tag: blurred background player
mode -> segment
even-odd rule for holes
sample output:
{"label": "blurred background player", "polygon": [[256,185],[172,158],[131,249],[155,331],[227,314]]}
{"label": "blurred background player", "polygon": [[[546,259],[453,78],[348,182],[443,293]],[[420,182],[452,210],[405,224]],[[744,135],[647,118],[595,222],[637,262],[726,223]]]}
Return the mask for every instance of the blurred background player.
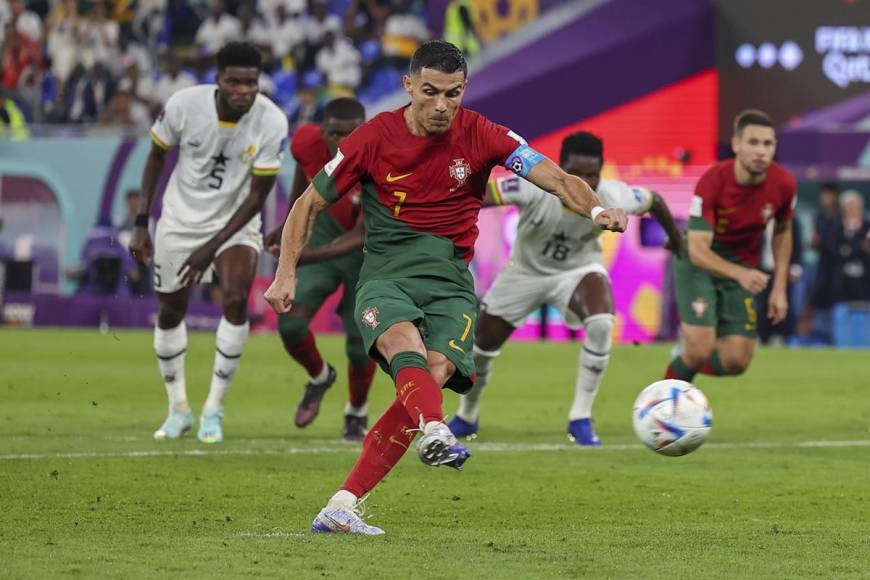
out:
{"label": "blurred background player", "polygon": [[752,359],[757,332],[757,314],[755,297],[765,289],[771,276],[759,270],[762,242],[768,222],[774,220],[772,247],[774,270],[767,312],[772,324],[778,324],[785,318],[788,309],[787,288],[792,248],[792,219],[796,196],[796,179],[773,160],[776,149],[776,138],[773,122],[764,112],[748,109],[735,118],[732,146],[735,158],[720,162],[705,172],[696,186],[690,209],[687,250],[674,266],[676,294],[681,320],[682,339],[664,377],[692,381],[697,372],[716,376],[742,374]]}
{"label": "blurred background player", "polygon": [[448,465],[458,469],[470,455],[443,423],[442,386],[465,393],[473,384],[472,336],[478,301],[469,267],[477,234],[477,219],[489,173],[499,163],[561,198],[570,210],[589,216],[602,228],[623,231],[627,220],[622,210],[601,208],[596,195],[580,178],[570,176],[512,132],[460,106],[467,81],[467,64],[458,48],[444,41],[429,41],[414,52],[409,75],[402,80],[412,103],[394,111],[380,114],[351,134],[293,207],[284,228],[278,271],[265,297],[279,314],[289,312],[296,296],[296,264],[318,213],[362,184],[366,234],[365,256],[356,295],[356,315],[368,352],[392,375],[398,396],[365,438],[360,458],[343,485],[313,521],[312,531],[381,535],[384,531],[361,521],[358,500],[380,482],[405,453],[419,429],[422,433],[416,449],[422,461],[431,466]]}
{"label": "blurred background player", "polygon": [[[217,330],[214,369],[209,394],[203,408],[198,436],[205,443],[222,442],[223,402],[249,334],[247,302],[262,244],[260,213],[265,200],[273,188],[280,166],[288,130],[286,116],[270,101],[258,93],[258,78],[261,63],[259,51],[250,44],[230,42],[217,53],[217,85],[200,85],[177,92],[168,101],[151,130],[153,144],[144,171],[142,182],[143,201],[130,244],[131,256],[146,264],[154,253],[154,278],[160,306],[153,342],[169,399],[169,415],[154,435],[156,439],[176,439],[192,427],[193,417],[187,400],[184,368],[187,334],[184,320],[192,286],[217,274],[222,296],[223,315]],[[166,152],[178,144],[179,158],[166,189],[153,247],[147,227],[150,209],[165,162]]]}
{"label": "blurred background player", "polygon": [[[598,238],[602,230],[583,216],[567,211],[559,199],[530,183],[515,176],[492,180],[483,206],[516,205],[520,210],[517,239],[508,264],[483,299],[476,326],[473,350],[477,378],[471,392],[460,397],[460,407],[448,426],[457,437],[474,435],[478,430],[480,397],[490,379],[494,362],[504,344],[516,328],[521,327],[528,315],[544,304],[552,304],[560,311],[571,329],[584,328],[585,336],[580,356],[574,398],[569,414],[568,433],[571,440],[582,446],[601,446],[591,420],[592,406],[609,359],[614,318],[614,307],[609,275],[605,269]],[[564,138],[559,161],[563,170],[584,180],[598,195],[604,207],[620,207],[630,214],[639,215],[650,212],[668,233],[668,249],[678,254],[682,246],[682,236],[661,196],[647,189],[629,186],[621,181],[599,179],[603,163],[603,144],[600,138],[588,132],[579,132]]]}
{"label": "blurred background player", "polygon": [[[300,264],[310,264],[300,267],[295,306],[291,312],[280,316],[278,328],[285,350],[307,371],[310,377],[295,415],[295,425],[301,428],[310,424],[317,416],[324,393],[336,381],[336,370],[324,361],[315,343],[315,338],[309,327],[312,318],[331,294],[343,285],[342,298],[338,308],[346,334],[346,352],[348,359],[349,400],[346,406],[342,436],[345,440],[361,441],[366,434],[367,420],[367,399],[376,366],[366,351],[354,315],[354,292],[363,258],[361,249],[332,260],[311,264],[315,260],[323,260],[323,253],[335,249],[334,240],[354,227],[360,215],[360,193],[358,189],[331,206],[317,217],[309,244],[300,260]],[[365,109],[356,99],[338,98],[326,104],[322,125],[309,124],[300,128],[292,138],[291,152],[297,164],[290,200],[290,208],[313,178],[336,153],[340,144],[354,129],[365,121]],[[278,255],[280,247],[282,225],[267,236],[265,242],[268,250]]]}

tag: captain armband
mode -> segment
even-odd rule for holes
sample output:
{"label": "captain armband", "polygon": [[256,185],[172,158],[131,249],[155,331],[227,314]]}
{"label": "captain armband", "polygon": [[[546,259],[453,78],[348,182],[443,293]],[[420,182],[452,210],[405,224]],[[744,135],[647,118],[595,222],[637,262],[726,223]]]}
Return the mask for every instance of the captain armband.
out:
{"label": "captain armband", "polygon": [[507,158],[504,165],[509,170],[522,177],[526,177],[533,167],[548,158],[524,143],[518,146]]}

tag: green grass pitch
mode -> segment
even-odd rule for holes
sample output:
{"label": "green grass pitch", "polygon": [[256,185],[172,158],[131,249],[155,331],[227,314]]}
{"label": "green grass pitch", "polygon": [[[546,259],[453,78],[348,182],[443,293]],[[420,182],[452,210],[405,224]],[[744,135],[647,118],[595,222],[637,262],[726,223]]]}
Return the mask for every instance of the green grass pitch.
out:
{"label": "green grass pitch", "polygon": [[[669,352],[665,346],[616,347],[594,412],[604,448],[586,451],[569,445],[564,433],[576,369],[578,345],[517,343],[506,346],[483,404],[481,437],[470,445],[474,455],[462,472],[424,467],[411,452],[367,500],[370,522],[388,531],[382,538],[311,535],[308,530],[313,516],[336,489],[356,459],[357,447],[338,442],[346,388],[341,338],[321,337],[320,346],[341,373],[315,424],[303,431],[292,427],[292,416],[305,379],[272,336],[252,336],[228,400],[223,445],[205,447],[189,434],[183,441],[158,443],[150,436],[165,415],[165,395],[152,350],[150,332],[0,330],[0,578],[278,578],[868,578],[870,571],[870,357],[868,353],[819,350],[761,350],[746,376],[733,379],[698,378],[714,410],[714,430],[705,446],[683,458],[661,457],[639,446],[631,430],[630,407],[640,389],[661,376]],[[191,334],[186,378],[195,414],[205,398],[213,355],[213,334]],[[369,405],[373,420],[394,392],[386,376],[379,372]],[[445,411],[455,411],[456,395],[445,393]]]}

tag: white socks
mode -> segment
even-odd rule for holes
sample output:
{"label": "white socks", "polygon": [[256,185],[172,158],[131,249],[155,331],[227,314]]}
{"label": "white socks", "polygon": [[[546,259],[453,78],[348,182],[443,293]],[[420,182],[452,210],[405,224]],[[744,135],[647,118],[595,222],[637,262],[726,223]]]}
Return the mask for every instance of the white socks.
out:
{"label": "white socks", "polygon": [[324,361],[322,369],[318,375],[314,376],[310,376],[310,382],[316,385],[320,385],[326,382],[329,377],[329,368],[328,364]]}
{"label": "white socks", "polygon": [[350,402],[346,402],[344,414],[357,417],[367,417],[367,404],[365,404],[360,407],[355,407],[350,404]]}
{"label": "white socks", "polygon": [[496,357],[500,355],[500,350],[494,351],[485,351],[473,345],[473,354],[477,378],[473,387],[468,393],[460,397],[460,404],[456,415],[463,420],[470,423],[476,422],[479,417],[479,412],[480,400],[482,393],[490,378],[494,361]]}
{"label": "white socks", "polygon": [[240,325],[233,325],[222,316],[217,330],[216,339],[216,349],[212,379],[209,394],[203,409],[203,415],[209,414],[222,410],[226,394],[229,389],[233,375],[239,364],[241,355],[249,336],[250,326],[248,321]]}
{"label": "white socks", "polygon": [[174,410],[182,412],[190,412],[186,391],[185,372],[185,354],[187,347],[187,329],[183,320],[178,326],[170,329],[162,329],[155,326],[154,339],[154,347],[158,360],[159,368],[167,390],[170,410]]}
{"label": "white socks", "polygon": [[331,497],[327,505],[327,508],[340,506],[348,508],[353,508],[358,500],[357,496],[346,490],[340,490]]}
{"label": "white socks", "polygon": [[579,366],[575,389],[575,397],[569,413],[569,421],[591,417],[592,407],[609,360],[614,316],[610,314],[598,314],[587,317],[584,321],[585,337],[579,359]]}

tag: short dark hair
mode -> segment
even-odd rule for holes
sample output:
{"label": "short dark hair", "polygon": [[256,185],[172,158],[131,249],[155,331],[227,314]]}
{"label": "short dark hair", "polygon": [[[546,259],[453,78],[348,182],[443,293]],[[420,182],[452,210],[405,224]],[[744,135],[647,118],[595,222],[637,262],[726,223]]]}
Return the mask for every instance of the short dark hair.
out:
{"label": "short dark hair", "polygon": [[357,120],[355,119],[365,120],[365,108],[357,99],[348,97],[341,97],[329,101],[324,108],[323,116],[324,121],[328,119],[345,120]]}
{"label": "short dark hair", "polygon": [[262,59],[260,52],[253,44],[246,42],[238,42],[234,41],[228,43],[221,48],[216,55],[217,68],[218,72],[224,70],[228,67],[240,67],[261,69]]}
{"label": "short dark hair", "polygon": [[738,136],[740,135],[745,127],[749,125],[759,125],[774,128],[774,124],[770,116],[761,110],[753,109],[748,109],[741,112],[735,117],[734,124],[734,134]]}
{"label": "short dark hair", "polygon": [[820,191],[830,191],[836,194],[839,194],[839,185],[835,182],[829,181],[821,184]]}
{"label": "short dark hair", "polygon": [[443,40],[432,40],[424,43],[416,50],[411,60],[410,69],[410,74],[418,74],[424,68],[430,68],[447,74],[451,74],[461,70],[466,77],[468,70],[465,58],[461,50],[454,45]]}
{"label": "short dark hair", "polygon": [[587,131],[582,131],[566,136],[563,141],[560,156],[560,162],[564,162],[568,156],[572,154],[596,157],[603,161],[603,142],[601,138]]}

